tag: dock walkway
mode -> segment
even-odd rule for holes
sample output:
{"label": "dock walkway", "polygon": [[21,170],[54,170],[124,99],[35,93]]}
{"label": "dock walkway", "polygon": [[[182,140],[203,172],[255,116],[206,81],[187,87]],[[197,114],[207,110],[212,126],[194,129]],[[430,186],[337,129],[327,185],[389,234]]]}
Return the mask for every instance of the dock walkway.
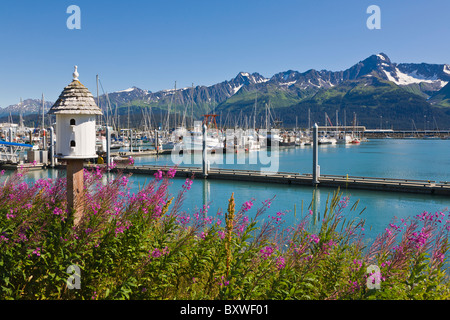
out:
{"label": "dock walkway", "polygon": [[[371,177],[328,175],[321,175],[318,186],[336,188],[336,187],[352,189],[413,193],[443,195],[450,196],[450,182],[444,181],[440,181],[408,179],[402,179]],[[190,177],[193,175],[197,178],[203,178],[221,180],[226,180],[283,184],[313,186],[312,174],[306,174],[287,172],[269,172],[249,170],[209,168],[207,176],[203,177],[203,172],[201,167],[177,167],[176,177]],[[152,175],[159,170],[166,171],[172,168],[168,166],[148,165],[118,165],[113,171],[120,170],[125,173],[141,174]]]}

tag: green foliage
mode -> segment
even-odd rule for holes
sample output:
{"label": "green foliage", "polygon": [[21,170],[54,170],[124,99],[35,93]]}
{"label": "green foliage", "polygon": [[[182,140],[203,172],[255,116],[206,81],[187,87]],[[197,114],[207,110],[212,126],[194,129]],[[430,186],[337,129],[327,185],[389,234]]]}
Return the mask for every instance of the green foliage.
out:
{"label": "green foliage", "polygon": [[[103,172],[86,172],[86,212],[79,225],[74,226],[71,213],[65,212],[65,181],[39,181],[30,186],[25,185],[17,175],[7,179],[0,187],[0,299],[247,299],[448,299],[450,286],[442,257],[447,251],[447,225],[439,229],[437,223],[422,215],[424,226],[420,227],[417,221],[406,227],[400,242],[394,239],[401,235],[399,226],[392,225],[369,248],[364,245],[364,220],[346,221],[344,213],[350,200],[337,191],[329,198],[321,222],[315,224],[311,211],[302,217],[297,226],[282,228],[282,212],[266,216],[272,200],[263,202],[251,219],[246,215],[253,205],[252,199],[236,210],[232,196],[224,221],[221,213],[211,216],[205,207],[190,214],[176,210],[193,181],[188,180],[176,198],[167,194],[168,175],[161,181],[155,180],[134,194],[129,194],[128,178],[120,175],[106,184],[102,183]],[[368,278],[367,267],[375,264],[381,268],[381,286],[379,290],[368,288],[366,284]],[[70,288],[68,267],[74,265],[80,268],[80,288]],[[349,210],[356,210],[356,204]]]}

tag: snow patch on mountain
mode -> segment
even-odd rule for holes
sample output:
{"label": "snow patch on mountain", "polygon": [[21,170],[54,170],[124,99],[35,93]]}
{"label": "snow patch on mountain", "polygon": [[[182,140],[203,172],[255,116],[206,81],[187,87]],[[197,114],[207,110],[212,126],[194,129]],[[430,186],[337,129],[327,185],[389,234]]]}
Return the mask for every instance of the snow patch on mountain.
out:
{"label": "snow patch on mountain", "polygon": [[262,78],[264,79],[260,79],[255,82],[256,83],[262,83],[266,82],[270,80],[269,78]]}
{"label": "snow patch on mountain", "polygon": [[233,94],[232,92],[233,96],[235,94],[240,90],[243,85],[244,84],[242,84],[238,86],[233,88]]}
{"label": "snow patch on mountain", "polygon": [[443,72],[450,75],[450,65],[444,65]]}
{"label": "snow patch on mountain", "polygon": [[390,72],[386,70],[383,70],[389,81],[393,82],[398,85],[408,85],[416,83],[420,83],[424,82],[434,84],[439,84],[441,88],[448,83],[437,78],[436,74],[431,77],[425,77],[418,74],[416,69],[412,72],[407,74],[402,72],[396,67],[395,70]]}
{"label": "snow patch on mountain", "polygon": [[296,80],[288,82],[280,83],[280,85],[285,86],[289,86],[294,84],[298,81]]}
{"label": "snow patch on mountain", "polygon": [[135,90],[137,88],[134,87],[130,87],[132,88],[124,89],[126,90],[116,91],[116,93],[130,92]]}

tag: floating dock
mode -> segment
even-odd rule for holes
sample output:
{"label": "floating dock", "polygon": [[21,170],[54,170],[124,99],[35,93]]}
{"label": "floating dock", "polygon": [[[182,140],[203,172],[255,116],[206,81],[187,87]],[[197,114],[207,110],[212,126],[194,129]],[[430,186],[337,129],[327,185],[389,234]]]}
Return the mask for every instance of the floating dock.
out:
{"label": "floating dock", "polygon": [[[428,180],[400,179],[369,177],[329,175],[321,175],[319,181],[318,187],[326,187],[346,189],[375,190],[379,191],[430,194],[450,196],[450,182],[444,181],[439,182]],[[313,186],[312,174],[305,174],[285,172],[270,172],[246,170],[209,168],[207,176],[203,176],[203,171],[201,167],[177,167],[176,177],[181,177],[188,178],[194,176],[196,178],[203,178],[219,180],[225,180],[283,184]],[[159,170],[168,171],[171,167],[167,166],[147,165],[133,166],[135,165],[118,165],[111,171],[116,172],[119,170],[126,173],[152,175]]]}

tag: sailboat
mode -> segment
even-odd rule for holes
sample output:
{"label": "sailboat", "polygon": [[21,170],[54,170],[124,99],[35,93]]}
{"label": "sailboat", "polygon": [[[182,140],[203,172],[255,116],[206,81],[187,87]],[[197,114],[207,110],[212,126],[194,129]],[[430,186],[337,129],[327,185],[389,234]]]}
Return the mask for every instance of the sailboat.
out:
{"label": "sailboat", "polygon": [[325,130],[322,136],[319,137],[318,142],[319,146],[321,144],[335,144],[337,143],[337,139],[328,135],[327,124],[329,121],[331,126],[332,126],[331,120],[329,118],[326,112],[325,114]]}

